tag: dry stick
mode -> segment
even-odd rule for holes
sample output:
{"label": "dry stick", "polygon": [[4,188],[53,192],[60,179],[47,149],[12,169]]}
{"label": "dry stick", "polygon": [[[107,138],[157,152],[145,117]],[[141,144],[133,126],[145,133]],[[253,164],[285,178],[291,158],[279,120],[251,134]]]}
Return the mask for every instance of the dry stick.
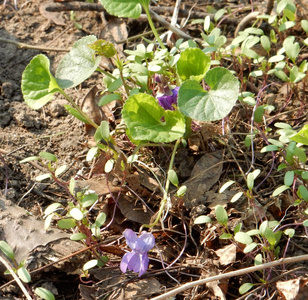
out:
{"label": "dry stick", "polygon": [[150,8],[150,13],[152,18],[158,22],[169,30],[173,31],[176,34],[180,37],[187,40],[189,39],[193,39],[191,36],[185,33],[181,30],[174,26],[173,26],[167,21],[163,18],[161,17],[152,10]]}
{"label": "dry stick", "polygon": [[270,15],[274,6],[274,0],[268,0],[267,5],[267,6],[265,14]]}
{"label": "dry stick", "polygon": [[31,297],[21,281],[14,271],[12,269],[9,263],[0,255],[0,261],[9,271],[24,294],[28,300],[32,300],[32,297]]}
{"label": "dry stick", "polygon": [[[172,26],[176,26],[178,18],[179,11],[181,3],[181,0],[177,0],[175,5],[173,15],[172,14],[171,24]],[[169,44],[172,34],[172,31],[169,30],[169,32],[167,32],[167,44]]]}
{"label": "dry stick", "polygon": [[[70,2],[72,3],[53,3],[49,5],[46,7],[46,11],[52,11],[50,12],[61,11],[68,11],[73,10],[77,11],[80,10],[84,11],[88,10],[95,11],[105,11],[105,9],[100,4],[82,3]],[[192,39],[192,37],[179,29],[173,26],[167,21],[154,12],[152,9],[150,9],[151,17],[169,30],[173,31],[176,34],[180,37],[186,39]]]}
{"label": "dry stick", "polygon": [[[44,9],[49,12],[72,11],[91,11],[104,12],[107,16],[109,15],[101,4],[95,3],[89,3],[73,1],[74,2],[67,2],[49,3]],[[214,19],[214,14],[204,12],[196,11],[189,12],[189,10],[183,9],[179,9],[179,17],[186,17],[190,15],[193,18],[204,18],[209,15],[213,21]],[[175,8],[174,7],[160,6],[149,6],[152,10],[159,14],[165,14],[166,12],[172,14]],[[230,22],[238,24],[235,19]]]}
{"label": "dry stick", "polygon": [[205,284],[212,281],[221,280],[249,273],[268,268],[272,268],[279,265],[284,264],[288,264],[296,262],[308,260],[308,255],[302,255],[295,257],[283,258],[276,261],[271,262],[255,266],[242,269],[224,274],[222,274],[207,278],[187,283],[177,288],[159,296],[153,298],[150,300],[163,300],[175,295],[188,289],[192,288],[196,286]]}
{"label": "dry stick", "polygon": [[242,31],[246,28],[247,24],[251,22],[253,20],[255,20],[260,13],[261,12],[255,11],[257,12],[252,12],[250,13],[242,19],[236,28],[235,32],[234,33],[234,37],[236,37],[240,31]]}
{"label": "dry stick", "polygon": [[[95,3],[87,3],[74,1],[72,2],[50,3],[44,9],[49,12],[70,11],[96,11],[100,12],[104,11],[105,15],[109,15],[105,10],[103,6],[99,4]],[[192,39],[192,37],[181,30],[173,26],[167,21],[156,13],[164,13],[167,11],[171,13],[174,11],[174,7],[154,7],[154,6],[150,8],[150,11],[152,18],[168,29],[172,31],[180,37],[186,39]],[[214,20],[214,14],[211,14],[203,12],[197,12],[195,11],[189,12],[186,10],[179,9],[179,15],[184,17],[190,16],[193,18],[203,18],[210,15],[211,20]],[[226,18],[222,23],[231,24],[235,26],[239,23],[238,18]],[[143,15],[140,16],[143,17]]]}
{"label": "dry stick", "polygon": [[71,51],[69,49],[53,48],[49,48],[45,46],[34,46],[19,42],[7,39],[1,38],[0,37],[0,42],[2,42],[9,43],[14,45],[18,48],[25,49],[29,49],[45,51],[50,51],[63,52],[67,52]]}
{"label": "dry stick", "polygon": [[106,12],[106,11],[102,5],[97,3],[91,3],[74,1],[72,2],[63,2],[53,3],[49,3],[43,8],[48,12],[52,12],[71,11],[89,11]]}

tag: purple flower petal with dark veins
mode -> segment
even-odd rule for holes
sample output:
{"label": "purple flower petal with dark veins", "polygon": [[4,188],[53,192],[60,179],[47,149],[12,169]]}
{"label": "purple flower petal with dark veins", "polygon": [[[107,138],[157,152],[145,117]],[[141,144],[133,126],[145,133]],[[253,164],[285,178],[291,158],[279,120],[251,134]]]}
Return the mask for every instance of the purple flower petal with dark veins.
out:
{"label": "purple flower petal with dark veins", "polygon": [[161,106],[166,110],[174,110],[173,106],[172,105],[172,104],[176,104],[176,102],[173,95],[165,96],[167,95],[163,96],[162,96],[158,98],[158,101],[160,105]]}
{"label": "purple flower petal with dark veins", "polygon": [[172,90],[172,95],[164,95],[160,97],[158,97],[158,101],[160,105],[161,106],[166,110],[174,110],[173,104],[177,105],[177,99],[179,87],[177,87]]}
{"label": "purple flower petal with dark veins", "polygon": [[148,268],[149,260],[147,252],[153,248],[155,244],[155,240],[154,236],[150,233],[143,231],[139,237],[137,237],[136,233],[130,229],[126,229],[123,234],[126,239],[127,244],[132,250],[131,252],[124,254],[120,266],[121,271],[124,273],[128,270],[127,269],[131,270],[134,272],[139,272],[139,277],[145,273]]}

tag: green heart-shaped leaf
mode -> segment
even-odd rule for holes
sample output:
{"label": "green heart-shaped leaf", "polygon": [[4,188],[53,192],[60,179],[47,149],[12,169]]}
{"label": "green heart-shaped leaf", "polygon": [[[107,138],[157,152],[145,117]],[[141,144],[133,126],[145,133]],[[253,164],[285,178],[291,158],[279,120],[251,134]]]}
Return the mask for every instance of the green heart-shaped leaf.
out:
{"label": "green heart-shaped leaf", "polygon": [[210,65],[210,59],[201,49],[197,48],[188,48],[181,53],[180,58],[177,63],[177,70],[178,74],[183,81],[190,79],[198,81],[198,82],[202,80],[206,73],[209,69]]}
{"label": "green heart-shaped leaf", "polygon": [[33,109],[39,109],[52,99],[53,95],[59,88],[54,78],[50,72],[50,62],[48,58],[43,54],[39,54],[32,59],[25,69],[22,75],[21,87],[24,98],[27,105]]}
{"label": "green heart-shaped leaf", "polygon": [[95,50],[91,49],[88,45],[93,43],[98,39],[93,35],[90,36],[87,36],[77,41],[73,46],[69,53],[64,56],[59,65],[56,71],[55,76],[58,84],[62,89],[69,88],[76,86],[91,76],[98,66],[101,60],[101,56],[95,57]]}
{"label": "green heart-shaped leaf", "polygon": [[119,17],[136,18],[140,16],[142,10],[141,9],[140,1],[136,0],[101,0],[101,3],[109,14]]}
{"label": "green heart-shaped leaf", "polygon": [[184,135],[185,131],[185,121],[183,115],[178,111],[165,110],[157,103],[156,99],[149,95],[140,93],[129,97],[124,106],[122,112],[122,116],[128,129],[130,135],[135,141],[143,140],[157,142],[163,142],[167,143],[176,140]]}
{"label": "green heart-shaped leaf", "polygon": [[205,91],[196,80],[188,80],[181,85],[178,95],[178,106],[181,112],[192,119],[203,121],[213,121],[222,119],[227,116],[235,104],[238,98],[239,84],[238,80],[234,77],[230,71],[221,67],[216,67],[206,73],[205,80],[211,89],[210,91]]}

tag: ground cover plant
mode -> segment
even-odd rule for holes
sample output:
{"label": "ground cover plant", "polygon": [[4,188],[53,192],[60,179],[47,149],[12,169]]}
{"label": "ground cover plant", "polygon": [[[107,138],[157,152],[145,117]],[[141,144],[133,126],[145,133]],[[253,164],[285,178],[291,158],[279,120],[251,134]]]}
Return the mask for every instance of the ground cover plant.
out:
{"label": "ground cover plant", "polygon": [[[22,74],[21,87],[24,101],[31,109],[38,110],[50,104],[60,95],[67,101],[62,108],[85,125],[86,132],[93,141],[86,146],[85,161],[93,168],[67,178],[68,164],[62,164],[56,154],[43,150],[19,161],[23,164],[34,163],[44,172],[36,176],[36,181],[53,182],[63,190],[67,199],[64,203],[54,202],[44,207],[43,216],[46,231],[55,226],[70,233],[71,241],[77,241],[89,251],[89,257],[78,268],[81,282],[93,287],[95,274],[111,267],[121,270],[125,279],[133,278],[137,285],[144,279],[147,286],[152,278],[155,284],[164,284],[170,291],[164,294],[159,288],[147,291],[147,295],[126,294],[125,298],[138,299],[144,296],[154,299],[193,297],[230,299],[237,298],[288,299],[283,286],[298,284],[298,289],[293,291],[294,298],[305,294],[306,272],[302,269],[304,263],[289,269],[288,264],[307,260],[307,256],[290,254],[298,239],[307,240],[307,191],[306,147],[308,143],[308,128],[305,123],[307,104],[307,62],[304,55],[308,42],[308,20],[298,18],[296,3],[289,0],[273,1],[275,8],[254,17],[249,25],[237,28],[235,38],[230,42],[222,22],[231,12],[226,9],[212,9],[213,14],[201,19],[193,20],[192,24],[200,27],[200,36],[186,40],[179,38],[170,46],[163,42],[154,25],[149,1],[133,0],[100,0],[107,13],[120,18],[139,18],[143,8],[154,36],[153,41],[145,37],[122,55],[111,41],[87,35],[77,40],[67,54],[62,57],[54,72],[47,54],[39,54],[32,58]],[[41,297],[45,299],[55,299],[50,288],[31,286],[31,274],[25,261],[18,262],[9,243],[1,241],[0,248],[13,265],[7,273],[16,273],[29,290],[23,290],[26,297]],[[71,91],[97,73],[104,86],[98,103],[85,109],[70,95]],[[114,243],[119,251],[103,246],[106,235],[113,232],[119,208],[126,219],[121,225],[120,238]],[[88,185],[78,188],[80,179],[102,176],[106,192],[101,193]],[[99,285],[87,294],[114,299],[114,294],[121,285],[117,282],[112,288]],[[155,182],[154,188],[140,194],[142,175]],[[187,176],[186,156],[190,151],[197,162]],[[108,118],[94,113],[107,107],[114,103],[112,116]],[[129,209],[137,212],[134,217],[122,209],[130,199],[134,199]],[[113,64],[112,71],[101,68],[102,58]],[[279,100],[270,95],[273,89],[285,94]],[[100,202],[104,200],[109,208],[102,212]],[[157,272],[163,272],[163,283],[158,281]],[[119,255],[120,250],[122,261],[112,259],[112,255]],[[195,281],[184,279],[188,274]]]}

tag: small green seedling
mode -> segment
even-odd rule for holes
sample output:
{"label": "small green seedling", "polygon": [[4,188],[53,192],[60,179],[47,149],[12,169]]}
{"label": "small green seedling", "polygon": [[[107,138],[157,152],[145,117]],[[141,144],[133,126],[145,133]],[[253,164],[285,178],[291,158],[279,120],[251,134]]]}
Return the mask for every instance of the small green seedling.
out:
{"label": "small green seedling", "polygon": [[[15,254],[11,247],[4,241],[0,241],[0,249],[5,256],[8,257],[14,266],[12,269],[24,283],[28,283],[31,282],[31,276],[29,272],[25,266],[26,266],[26,261],[21,261],[23,262],[18,263],[15,258]],[[45,291],[46,298],[42,297],[43,299],[50,300],[54,300],[55,298],[53,294],[49,291],[43,288],[39,287],[40,288],[36,288],[34,292],[38,295],[40,296],[40,294],[36,292],[42,289]],[[6,270],[4,274],[10,274],[10,271]]]}

